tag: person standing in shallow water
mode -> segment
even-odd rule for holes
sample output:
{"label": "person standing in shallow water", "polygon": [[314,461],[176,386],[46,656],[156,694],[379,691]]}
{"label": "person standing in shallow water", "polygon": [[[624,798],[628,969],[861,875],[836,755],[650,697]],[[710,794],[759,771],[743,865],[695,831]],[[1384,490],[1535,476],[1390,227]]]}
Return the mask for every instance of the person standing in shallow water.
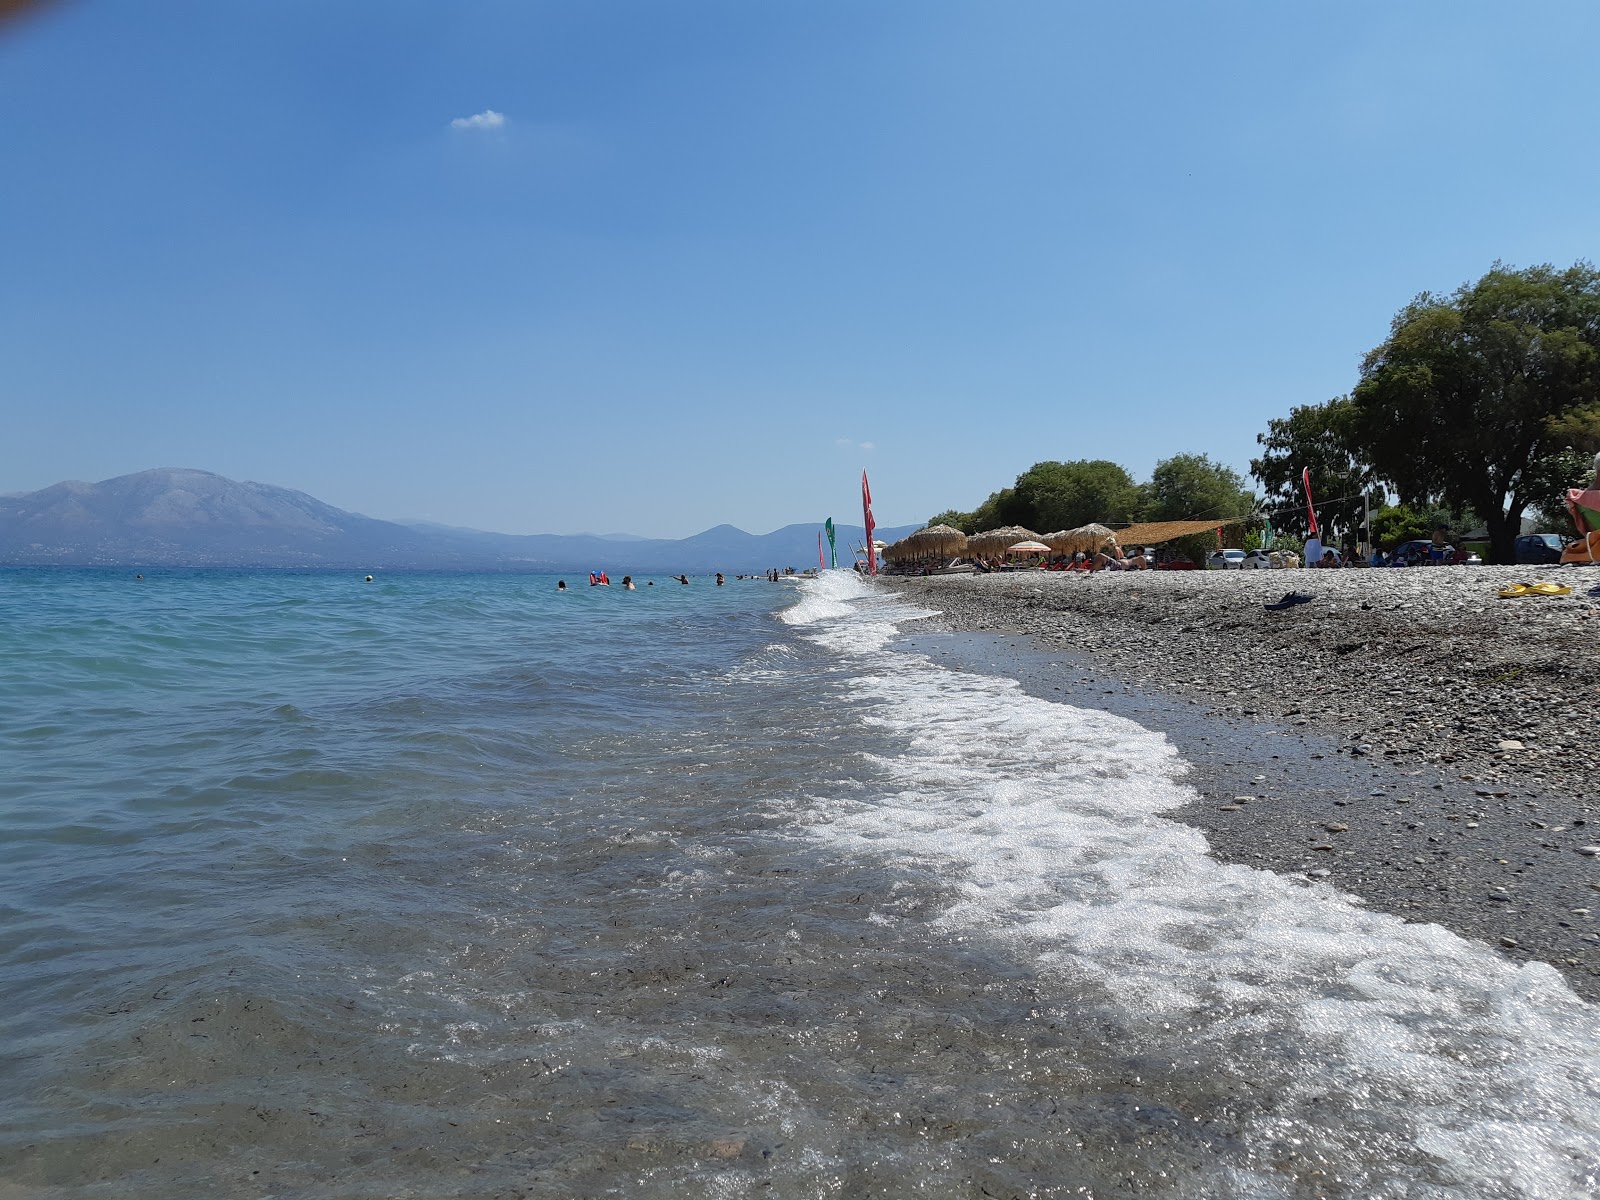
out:
{"label": "person standing in shallow water", "polygon": [[567,590],[567,586],[564,580],[558,580],[556,591],[560,592],[564,592]]}
{"label": "person standing in shallow water", "polygon": [[624,575],[622,582],[625,590],[637,590],[635,585],[630,575]]}
{"label": "person standing in shallow water", "polygon": [[719,572],[716,575],[716,586],[720,587],[725,585],[725,579],[723,573]]}

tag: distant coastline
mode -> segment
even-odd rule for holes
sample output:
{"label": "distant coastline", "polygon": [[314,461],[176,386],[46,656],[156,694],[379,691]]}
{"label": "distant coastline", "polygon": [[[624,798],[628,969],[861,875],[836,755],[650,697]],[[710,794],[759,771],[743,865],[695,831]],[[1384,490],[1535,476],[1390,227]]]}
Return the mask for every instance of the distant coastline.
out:
{"label": "distant coastline", "polygon": [[[533,573],[606,570],[661,573],[750,572],[815,565],[817,535],[824,516],[759,535],[724,524],[683,539],[622,538],[615,535],[503,534],[422,523],[410,525],[373,519],[330,506],[302,492],[183,468],[162,468],[94,483],[64,482],[28,494],[0,496],[0,565],[204,569],[479,571]],[[836,526],[841,549],[865,540],[864,528],[845,524]],[[916,527],[882,528],[878,536],[897,537]]]}

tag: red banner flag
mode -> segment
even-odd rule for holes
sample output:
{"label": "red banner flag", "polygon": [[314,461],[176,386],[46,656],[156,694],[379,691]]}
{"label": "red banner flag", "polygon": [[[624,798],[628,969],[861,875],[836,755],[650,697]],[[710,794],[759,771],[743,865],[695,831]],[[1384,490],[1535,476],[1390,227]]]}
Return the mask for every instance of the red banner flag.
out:
{"label": "red banner flag", "polygon": [[1310,482],[1309,467],[1303,468],[1302,479],[1307,501],[1310,533],[1312,537],[1319,537],[1319,529],[1314,509]]}
{"label": "red banner flag", "polygon": [[867,474],[863,469],[862,482],[862,492],[868,568],[868,575],[876,576],[877,571],[877,559],[874,541],[875,523],[872,511],[872,503]]}
{"label": "red banner flag", "polygon": [[819,570],[826,569],[826,562],[823,554],[822,541],[822,535],[819,530],[818,537],[818,548]]}

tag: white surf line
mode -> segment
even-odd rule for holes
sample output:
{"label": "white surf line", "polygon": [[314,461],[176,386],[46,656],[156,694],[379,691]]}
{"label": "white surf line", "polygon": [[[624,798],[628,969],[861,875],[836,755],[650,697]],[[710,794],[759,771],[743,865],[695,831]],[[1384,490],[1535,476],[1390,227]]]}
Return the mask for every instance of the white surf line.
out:
{"label": "white surf line", "polygon": [[[897,790],[870,807],[853,800],[824,813],[814,832],[852,851],[946,864],[961,897],[940,919],[951,929],[1004,939],[1041,968],[1097,978],[1124,1003],[1132,1020],[1197,1027],[1197,1052],[1244,1079],[1257,1075],[1262,1044],[1293,1045],[1305,1056],[1283,1079],[1281,1115],[1342,1142],[1337,1129],[1321,1130],[1330,1095],[1385,1116],[1439,1167],[1439,1178],[1376,1188],[1371,1196],[1508,1196],[1558,1200],[1595,1193],[1600,1149],[1600,1011],[1575,998],[1553,967],[1516,964],[1439,927],[1365,911],[1326,884],[1310,886],[1271,872],[1213,859],[1202,832],[1159,815],[1193,801],[1182,760],[1163,736],[1121,717],[1030,697],[1012,680],[951,671],[920,655],[886,651],[900,618],[920,615],[843,574],[812,580],[784,619],[859,668],[847,686],[868,721],[910,740],[906,754],[875,761]],[[1282,1130],[1247,1129],[1251,1141],[1281,1138]],[[1335,1147],[1359,1155],[1360,1144]]]}

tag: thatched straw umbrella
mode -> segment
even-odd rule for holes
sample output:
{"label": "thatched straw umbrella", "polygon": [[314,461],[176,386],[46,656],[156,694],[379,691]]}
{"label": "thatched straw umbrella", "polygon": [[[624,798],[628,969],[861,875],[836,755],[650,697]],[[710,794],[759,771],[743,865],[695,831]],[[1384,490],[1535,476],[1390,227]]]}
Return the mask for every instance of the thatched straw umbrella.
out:
{"label": "thatched straw umbrella", "polygon": [[917,531],[902,540],[918,554],[949,556],[957,555],[967,550],[968,536],[959,530],[947,525],[934,525]]}
{"label": "thatched straw umbrella", "polygon": [[1017,526],[1013,526],[979,533],[968,538],[967,547],[970,553],[983,556],[1004,554],[1012,545],[1024,541],[1034,540],[1038,537],[1033,531]]}
{"label": "thatched straw umbrella", "polygon": [[1051,535],[1047,540],[1053,549],[1060,553],[1070,553],[1078,551],[1098,551],[1116,543],[1116,535],[1110,528],[1097,523],[1093,523]]}

